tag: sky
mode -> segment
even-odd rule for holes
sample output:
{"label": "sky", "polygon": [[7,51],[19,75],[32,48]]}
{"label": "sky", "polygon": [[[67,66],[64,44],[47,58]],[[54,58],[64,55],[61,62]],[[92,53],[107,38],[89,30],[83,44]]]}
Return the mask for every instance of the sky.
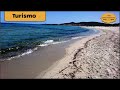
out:
{"label": "sky", "polygon": [[[102,14],[106,13],[107,11],[46,11],[46,21],[42,22],[10,22],[11,23],[18,23],[33,24],[57,24],[71,22],[90,22],[88,21],[102,22],[100,18],[101,18]],[[115,14],[117,18],[116,22],[113,23],[119,23],[120,18],[119,20],[119,14],[120,12],[116,11],[109,11],[111,13]],[[1,20],[0,21],[3,23],[9,23],[9,22],[5,22],[4,19],[4,11],[1,11],[1,15],[0,16],[1,16]]]}

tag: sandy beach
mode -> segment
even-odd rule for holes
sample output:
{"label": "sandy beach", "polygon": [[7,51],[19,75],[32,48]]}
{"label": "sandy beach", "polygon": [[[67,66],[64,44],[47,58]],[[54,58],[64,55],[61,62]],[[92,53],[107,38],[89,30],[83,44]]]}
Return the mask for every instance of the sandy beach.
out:
{"label": "sandy beach", "polygon": [[83,28],[89,28],[97,30],[101,31],[100,32],[100,33],[96,35],[89,36],[85,38],[78,40],[75,42],[71,44],[70,44],[68,48],[66,48],[66,55],[60,60],[55,63],[48,69],[41,74],[36,77],[36,78],[40,78],[47,79],[45,78],[58,79],[70,79],[85,78],[90,78],[97,79],[95,78],[104,79],[116,79],[120,78],[120,71],[119,64],[120,66],[119,59],[119,29],[120,31],[119,27],[87,27],[83,26]]}
{"label": "sandy beach", "polygon": [[67,78],[71,79],[75,78],[119,78],[120,71],[119,64],[119,27],[88,27],[82,26],[82,28],[86,28],[98,30],[101,32],[99,34],[95,34],[81,38],[71,40],[67,42],[47,46],[47,47],[38,48],[38,50],[33,52],[33,53],[23,56],[19,58],[15,58],[11,60],[7,60],[2,62],[0,62],[0,78],[5,79],[17,79],[15,78],[24,79],[35,79],[48,79],[63,79]]}

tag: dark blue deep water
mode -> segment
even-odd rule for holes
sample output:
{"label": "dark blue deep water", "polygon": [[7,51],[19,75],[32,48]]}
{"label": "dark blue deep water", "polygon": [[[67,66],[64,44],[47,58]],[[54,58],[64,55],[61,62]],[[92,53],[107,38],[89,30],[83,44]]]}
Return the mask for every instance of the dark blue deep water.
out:
{"label": "dark blue deep water", "polygon": [[9,24],[4,23],[0,24],[0,59],[2,58],[6,58],[15,56],[20,54],[21,53],[25,52],[26,50],[34,48],[38,46],[55,42],[59,42],[68,40],[73,38],[74,37],[90,35],[96,33],[98,33],[93,30],[88,29],[77,27],[79,26],[70,26],[54,25],[48,25],[32,24],[14,24],[10,23],[10,24]]}

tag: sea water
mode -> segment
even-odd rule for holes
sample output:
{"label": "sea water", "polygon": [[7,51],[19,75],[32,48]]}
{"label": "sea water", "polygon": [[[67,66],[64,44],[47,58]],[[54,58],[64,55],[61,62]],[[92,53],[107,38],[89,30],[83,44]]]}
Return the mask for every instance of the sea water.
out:
{"label": "sea water", "polygon": [[37,50],[37,47],[41,47],[50,45],[55,44],[57,44],[61,42],[64,42],[71,39],[75,39],[79,37],[86,36],[97,33],[99,33],[91,29],[82,28],[78,26],[74,26],[56,25],[50,25],[32,24],[27,24],[5,23],[1,23],[0,26],[0,60],[2,60],[8,58],[12,58],[16,56],[20,56],[31,53],[35,50]]}

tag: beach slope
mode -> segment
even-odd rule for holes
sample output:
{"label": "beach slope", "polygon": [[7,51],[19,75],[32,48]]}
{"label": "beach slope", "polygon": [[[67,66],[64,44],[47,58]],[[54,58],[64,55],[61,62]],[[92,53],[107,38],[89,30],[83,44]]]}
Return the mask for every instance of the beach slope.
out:
{"label": "beach slope", "polygon": [[60,60],[54,64],[47,70],[46,70],[42,76],[40,75],[35,78],[39,78],[57,78],[63,79],[67,78],[71,79],[82,78],[101,78],[99,79],[108,78],[120,78],[119,75],[120,77],[119,58],[119,42],[120,44],[119,37],[119,27],[85,27],[85,26],[82,28],[89,28],[97,30],[101,31],[100,32],[99,34],[92,35],[76,41],[76,42],[72,44],[67,48],[66,49],[66,55]]}

